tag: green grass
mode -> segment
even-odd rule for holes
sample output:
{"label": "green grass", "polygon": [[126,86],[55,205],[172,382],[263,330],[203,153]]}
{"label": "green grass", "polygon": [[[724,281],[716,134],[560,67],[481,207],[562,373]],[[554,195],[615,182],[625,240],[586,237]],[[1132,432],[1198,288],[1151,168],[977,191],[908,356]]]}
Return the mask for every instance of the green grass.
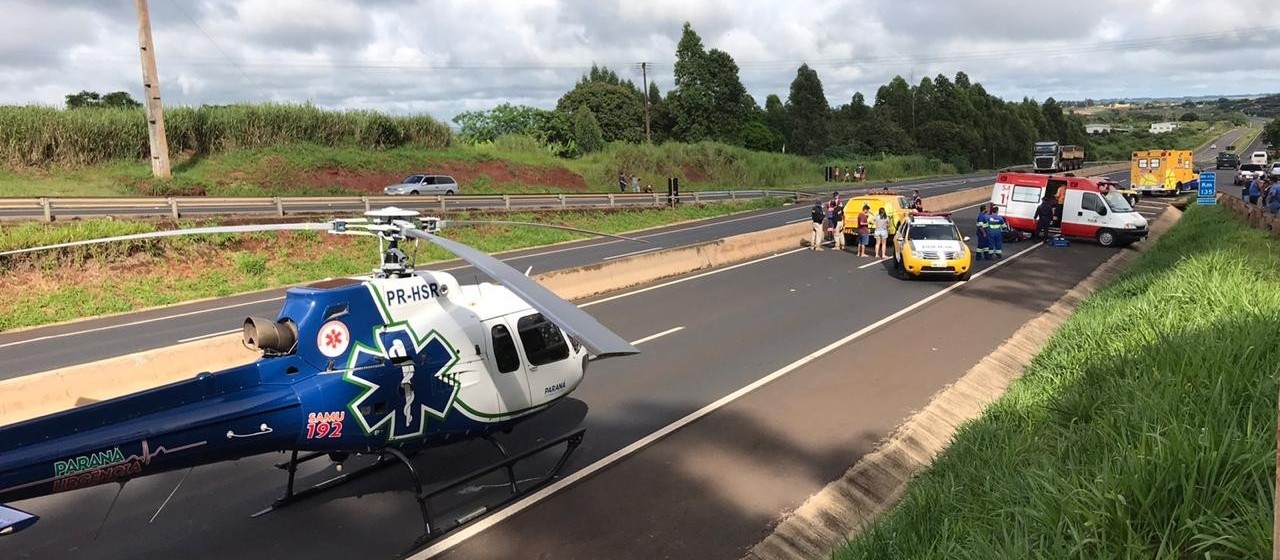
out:
{"label": "green grass", "polygon": [[[212,235],[117,243],[53,251],[31,257],[0,259],[0,283],[21,288],[11,290],[0,304],[0,331],[210,297],[221,296],[332,277],[368,273],[376,264],[376,239],[335,236],[313,232]],[[504,215],[501,219],[558,224],[611,233],[632,231],[678,222],[782,205],[781,199],[766,199],[658,209]],[[27,223],[0,229],[0,251],[76,240],[153,231],[154,223],[87,220],[70,224]],[[484,226],[445,230],[448,236],[490,253],[580,239],[587,235],[540,228]],[[425,243],[416,250],[419,265],[454,258],[452,254]]]}
{"label": "green grass", "polygon": [[1114,284],[1089,297],[1006,394],[979,419],[965,426],[945,453],[912,484],[903,502],[834,556],[839,559],[1212,558],[1262,558],[1270,556],[1275,458],[1277,379],[1280,375],[1280,240],[1248,227],[1223,208],[1193,206],[1181,221]]}
{"label": "green grass", "polygon": [[[175,107],[165,110],[165,127],[171,157],[187,154],[216,154],[238,149],[251,149],[295,143],[307,143],[331,147],[346,146],[381,149],[410,145],[440,149],[451,144],[453,139],[450,128],[426,116],[392,116],[370,111],[328,111],[309,105],[287,104],[238,104],[225,106]],[[0,161],[10,167],[61,168],[93,165],[119,160],[142,160],[149,151],[145,109],[99,108],[61,110],[42,106],[0,106]]]}
{"label": "green grass", "polygon": [[1143,127],[1131,132],[1116,132],[1090,136],[1090,146],[1088,159],[1098,161],[1127,161],[1131,159],[1132,152],[1138,150],[1165,149],[1182,149],[1191,150],[1205,145],[1222,131],[1230,128],[1229,122],[1211,123],[1201,121],[1182,122],[1180,127],[1171,132],[1158,134],[1153,134]]}

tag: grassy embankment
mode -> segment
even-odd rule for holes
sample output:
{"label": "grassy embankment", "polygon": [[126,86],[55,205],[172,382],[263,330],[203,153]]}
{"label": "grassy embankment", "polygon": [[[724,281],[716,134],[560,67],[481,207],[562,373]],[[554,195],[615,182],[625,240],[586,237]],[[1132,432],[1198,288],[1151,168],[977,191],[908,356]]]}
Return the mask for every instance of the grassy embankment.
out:
{"label": "grassy embankment", "polygon": [[[333,236],[316,232],[199,236],[98,245],[0,261],[0,284],[23,287],[12,290],[0,303],[0,331],[210,297],[226,295],[344,275],[366,274],[377,265],[377,241],[370,238]],[[677,207],[673,209],[622,210],[610,213],[567,213],[528,215],[504,215],[504,219],[560,224],[611,233],[639,230],[676,222],[776,206],[783,201],[769,199]],[[156,225],[146,222],[90,220],[65,224],[26,223],[0,229],[0,251],[76,240],[153,231]],[[493,252],[551,244],[588,236],[563,231],[533,228],[483,226],[447,230],[445,235],[486,251]],[[419,264],[454,258],[451,254],[425,243],[416,257]],[[627,247],[629,242],[618,240],[619,247]]]}
{"label": "grassy embankment", "polygon": [[1092,153],[1088,154],[1090,160],[1109,161],[1127,161],[1131,159],[1132,152],[1138,150],[1167,149],[1179,149],[1192,150],[1207,144],[1216,137],[1232,128],[1229,122],[1213,122],[1196,121],[1179,123],[1183,125],[1169,133],[1152,134],[1145,128],[1136,129],[1132,132],[1115,132],[1090,136],[1090,146]]}
{"label": "grassy embankment", "polygon": [[1091,296],[1055,336],[1008,393],[977,420],[962,429],[947,452],[912,484],[903,502],[834,557],[839,559],[1197,558],[1262,558],[1270,556],[1280,344],[1276,344],[1280,303],[1280,240],[1248,227],[1224,209],[1195,207],[1115,284]]}
{"label": "grassy embankment", "polygon": [[[147,152],[147,136],[142,110],[100,109],[59,110],[39,107],[0,107],[0,197],[201,194],[213,196],[334,195],[381,193],[381,187],[414,172],[449,173],[459,180],[466,194],[549,192],[613,191],[619,169],[662,191],[669,176],[680,176],[683,190],[738,188],[780,188],[821,183],[823,161],[795,156],[757,152],[715,143],[646,145],[612,144],[602,152],[575,159],[556,158],[531,138],[511,137],[480,146],[459,141],[444,125],[426,117],[394,117],[371,112],[331,112],[308,106],[278,105],[239,105],[226,107],[174,108],[165,112],[175,177],[155,182],[143,157]],[[871,178],[881,180],[954,173],[954,168],[931,158],[916,156],[862,157]]]}

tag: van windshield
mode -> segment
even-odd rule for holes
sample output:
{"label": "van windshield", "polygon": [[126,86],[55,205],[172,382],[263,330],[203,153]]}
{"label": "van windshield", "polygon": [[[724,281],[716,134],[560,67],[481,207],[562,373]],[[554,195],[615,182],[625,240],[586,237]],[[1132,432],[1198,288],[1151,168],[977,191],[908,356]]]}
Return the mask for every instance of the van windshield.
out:
{"label": "van windshield", "polygon": [[1118,213],[1124,213],[1135,211],[1126,198],[1116,190],[1113,190],[1102,196],[1112,211]]}

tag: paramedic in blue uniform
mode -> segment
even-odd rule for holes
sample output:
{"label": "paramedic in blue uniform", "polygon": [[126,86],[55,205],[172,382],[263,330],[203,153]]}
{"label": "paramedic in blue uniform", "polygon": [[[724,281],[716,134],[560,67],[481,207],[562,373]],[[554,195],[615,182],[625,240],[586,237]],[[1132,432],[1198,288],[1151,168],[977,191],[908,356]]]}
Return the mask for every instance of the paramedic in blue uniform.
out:
{"label": "paramedic in blue uniform", "polygon": [[998,214],[998,207],[991,203],[989,213],[986,217],[988,245],[990,258],[998,260],[1002,258],[1003,235],[1004,231],[1008,229],[1008,225],[1003,216]]}
{"label": "paramedic in blue uniform", "polygon": [[987,203],[979,206],[976,222],[976,231],[975,236],[977,243],[977,247],[975,251],[975,256],[976,260],[986,260],[988,253],[989,244],[987,238]]}

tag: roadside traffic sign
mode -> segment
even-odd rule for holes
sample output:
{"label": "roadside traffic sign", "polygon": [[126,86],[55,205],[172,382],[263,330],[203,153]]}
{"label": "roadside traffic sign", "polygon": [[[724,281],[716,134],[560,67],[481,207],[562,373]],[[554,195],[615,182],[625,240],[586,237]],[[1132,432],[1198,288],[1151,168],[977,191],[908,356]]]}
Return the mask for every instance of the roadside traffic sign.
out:
{"label": "roadside traffic sign", "polygon": [[1200,174],[1198,185],[1198,204],[1207,205],[1212,205],[1216,204],[1216,172],[1206,171]]}

